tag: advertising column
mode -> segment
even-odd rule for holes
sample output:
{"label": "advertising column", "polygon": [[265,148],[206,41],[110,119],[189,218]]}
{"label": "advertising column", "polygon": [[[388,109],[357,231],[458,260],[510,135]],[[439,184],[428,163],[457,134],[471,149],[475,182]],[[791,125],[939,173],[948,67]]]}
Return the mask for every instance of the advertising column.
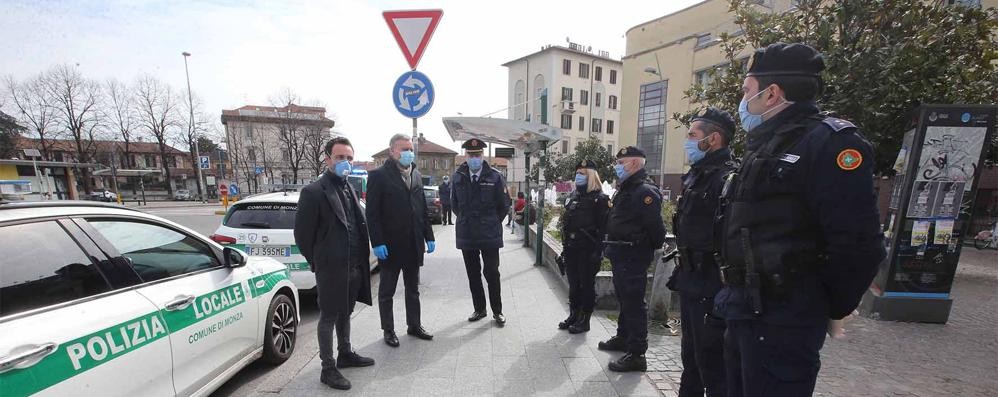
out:
{"label": "advertising column", "polygon": [[950,295],[966,229],[970,222],[970,214],[987,147],[994,133],[997,107],[970,105],[925,105],[918,109],[917,126],[907,133],[894,165],[895,174],[885,233],[888,249],[888,258],[860,306],[862,314],[885,320],[946,323],[953,300]]}

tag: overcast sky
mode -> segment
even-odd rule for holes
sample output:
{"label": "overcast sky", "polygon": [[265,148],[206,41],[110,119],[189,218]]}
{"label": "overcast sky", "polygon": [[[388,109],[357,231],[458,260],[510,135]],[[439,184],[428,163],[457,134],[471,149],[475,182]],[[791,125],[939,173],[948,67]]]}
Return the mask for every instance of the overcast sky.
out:
{"label": "overcast sky", "polygon": [[[186,88],[182,51],[191,52],[190,67],[192,89],[201,96],[216,120],[222,109],[233,109],[247,104],[268,105],[270,96],[287,86],[304,98],[324,104],[337,129],[354,141],[358,159],[366,159],[385,146],[392,133],[411,133],[411,122],[396,111],[391,100],[392,84],[408,67],[381,14],[385,10],[440,8],[445,13],[417,69],[429,76],[436,88],[436,101],[431,111],[419,121],[419,130],[429,139],[457,150],[439,119],[455,115],[480,116],[507,107],[507,71],[501,64],[536,51],[546,44],[564,45],[566,38],[620,58],[625,48],[626,29],[693,4],[700,0],[582,1],[547,1],[527,0],[479,1],[446,0],[433,2],[335,0],[286,2],[270,1],[28,1],[0,0],[4,52],[0,61],[0,73],[22,80],[59,63],[77,64],[85,76],[101,80],[112,77],[129,82],[147,72],[181,89]],[[507,117],[504,111],[492,117]]]}

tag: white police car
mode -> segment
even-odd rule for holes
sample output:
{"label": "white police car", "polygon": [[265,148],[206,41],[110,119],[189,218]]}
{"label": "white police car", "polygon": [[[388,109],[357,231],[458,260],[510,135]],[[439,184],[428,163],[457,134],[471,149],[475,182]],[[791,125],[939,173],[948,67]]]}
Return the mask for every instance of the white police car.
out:
{"label": "white police car", "polygon": [[[315,278],[295,241],[294,234],[294,224],[299,196],[298,192],[260,194],[241,200],[230,207],[221,224],[211,238],[220,244],[240,249],[252,256],[270,257],[284,263],[290,272],[291,279],[298,288],[303,290],[312,289],[316,284]],[[372,253],[368,258],[373,269],[376,259]],[[365,203],[361,200],[360,204],[363,211]]]}
{"label": "white police car", "polygon": [[49,202],[0,204],[0,396],[9,397],[37,394],[59,396],[163,396],[208,394],[249,363],[259,358],[273,364],[283,363],[295,349],[298,320],[298,295],[285,266],[267,258],[252,258],[239,251],[219,245],[189,229],[155,216],[110,205],[82,202]]}

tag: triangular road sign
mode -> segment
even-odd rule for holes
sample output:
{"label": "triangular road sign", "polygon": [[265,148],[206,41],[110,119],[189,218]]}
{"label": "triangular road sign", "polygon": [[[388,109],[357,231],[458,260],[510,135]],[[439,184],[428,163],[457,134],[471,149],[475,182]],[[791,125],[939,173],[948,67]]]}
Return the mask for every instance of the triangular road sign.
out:
{"label": "triangular road sign", "polygon": [[414,71],[444,11],[439,10],[411,10],[389,11],[383,12],[383,16],[412,70]]}

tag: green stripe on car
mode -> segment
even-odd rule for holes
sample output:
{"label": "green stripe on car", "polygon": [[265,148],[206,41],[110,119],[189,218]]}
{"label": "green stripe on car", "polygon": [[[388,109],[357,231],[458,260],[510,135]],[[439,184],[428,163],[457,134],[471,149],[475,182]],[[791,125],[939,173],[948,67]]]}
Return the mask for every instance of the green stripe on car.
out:
{"label": "green stripe on car", "polygon": [[[57,347],[56,351],[29,368],[13,370],[0,374],[0,395],[5,397],[31,395],[86,371],[138,349],[166,336],[180,331],[246,302],[247,290],[255,298],[272,290],[279,281],[288,278],[288,270],[280,270],[252,278],[247,286],[237,283],[197,297],[188,308],[177,311],[159,310],[63,343]],[[264,281],[260,287],[256,286],[257,281]],[[227,323],[220,320],[223,326]]]}

